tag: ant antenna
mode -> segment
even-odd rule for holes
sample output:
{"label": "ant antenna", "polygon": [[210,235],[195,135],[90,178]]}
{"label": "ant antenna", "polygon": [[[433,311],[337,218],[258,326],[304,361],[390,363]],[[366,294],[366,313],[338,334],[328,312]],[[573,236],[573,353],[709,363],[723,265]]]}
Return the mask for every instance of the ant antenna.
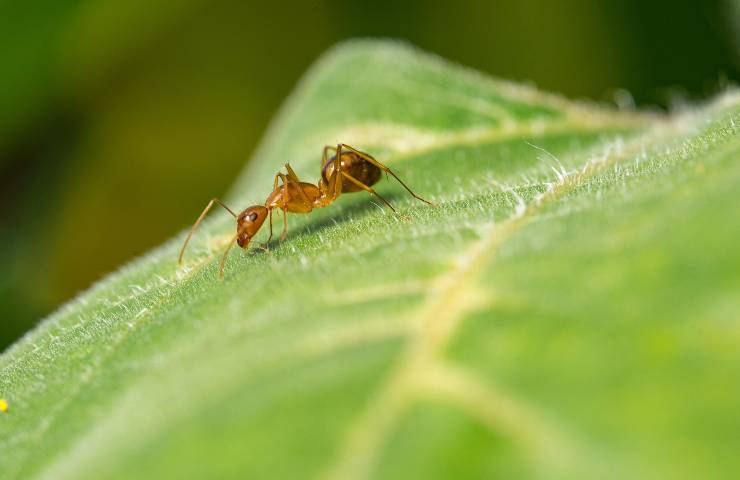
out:
{"label": "ant antenna", "polygon": [[233,236],[228,245],[226,250],[220,262],[219,275],[222,280],[224,276],[225,263],[228,257],[228,255],[234,244],[241,234],[242,234],[248,229],[244,228],[237,228],[237,233]]}
{"label": "ant antenna", "polygon": [[220,263],[219,273],[220,279],[224,279],[224,273],[225,263],[229,253],[235,242],[241,233],[239,230],[236,235],[231,239],[226,250],[225,251]]}
{"label": "ant antenna", "polygon": [[217,198],[213,198],[208,204],[195,223],[192,227],[181,249],[178,259],[178,264],[181,265],[183,256],[186,248],[193,234],[205,216],[211,208],[216,203],[221,206],[229,212],[235,219],[238,216],[227,206],[223,203]]}

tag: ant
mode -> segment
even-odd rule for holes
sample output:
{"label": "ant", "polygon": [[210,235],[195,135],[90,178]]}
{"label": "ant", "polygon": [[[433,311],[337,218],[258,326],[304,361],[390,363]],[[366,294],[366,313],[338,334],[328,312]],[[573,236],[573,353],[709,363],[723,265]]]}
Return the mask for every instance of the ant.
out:
{"label": "ant", "polygon": [[364,190],[380,199],[393,213],[398,214],[395,208],[371,187],[379,181],[383,172],[392,176],[415,198],[430,205],[434,204],[416,194],[389,168],[370,155],[341,142],[336,147],[324,146],[321,162],[321,177],[316,185],[301,181],[288,163],[285,164],[287,175],[280,172],[275,175],[273,189],[263,205],[255,205],[247,208],[238,215],[216,197],[211,200],[193,225],[180,251],[177,263],[181,264],[185,250],[193,234],[210,209],[216,204],[224,208],[236,219],[237,229],[235,236],[231,240],[220,262],[220,277],[223,278],[225,262],[235,240],[242,249],[246,249],[268,216],[270,232],[267,242],[259,248],[266,249],[273,236],[273,210],[278,209],[282,210],[284,224],[280,240],[285,240],[288,228],[287,213],[309,213],[314,209],[329,206],[343,193],[350,193]]}

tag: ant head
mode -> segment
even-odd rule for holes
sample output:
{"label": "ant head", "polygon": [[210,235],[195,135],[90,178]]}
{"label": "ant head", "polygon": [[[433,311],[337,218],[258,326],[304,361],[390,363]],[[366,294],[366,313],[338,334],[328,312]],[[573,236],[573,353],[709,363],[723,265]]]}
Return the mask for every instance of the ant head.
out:
{"label": "ant head", "polygon": [[268,210],[266,207],[259,205],[249,207],[242,212],[241,212],[237,218],[237,243],[242,248],[247,248],[251,239],[259,230],[268,214]]}

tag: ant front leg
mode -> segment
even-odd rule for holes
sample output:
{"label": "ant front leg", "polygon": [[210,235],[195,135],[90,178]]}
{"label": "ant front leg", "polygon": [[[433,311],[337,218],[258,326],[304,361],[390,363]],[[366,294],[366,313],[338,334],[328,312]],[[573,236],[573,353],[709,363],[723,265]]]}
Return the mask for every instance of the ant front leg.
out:
{"label": "ant front leg", "polygon": [[269,243],[272,239],[273,235],[273,209],[269,209],[269,234],[267,242],[269,245]]}
{"label": "ant front leg", "polygon": [[369,162],[373,164],[388,174],[392,176],[415,198],[434,207],[435,204],[417,195],[388,167],[370,155],[346,144],[340,144],[342,148],[352,152]]}
{"label": "ant front leg", "polygon": [[[288,224],[287,217],[287,209],[290,202],[290,194],[288,188],[288,184],[293,182],[284,174],[278,172],[277,176],[283,181],[282,188],[282,192],[283,194],[280,208],[283,212],[284,225],[283,230],[280,237],[280,242],[284,241],[287,235]],[[305,194],[299,187],[299,191],[305,196]]]}
{"label": "ant front leg", "polygon": [[259,248],[260,248],[266,252],[270,253],[269,244],[273,237],[273,209],[271,208],[267,211],[269,211],[268,218],[269,216],[269,235],[267,240],[264,244],[259,246]]}
{"label": "ant front leg", "polygon": [[287,213],[288,213],[286,209],[281,210],[283,211],[284,227],[280,237],[280,241],[284,241],[287,235],[288,227]]}

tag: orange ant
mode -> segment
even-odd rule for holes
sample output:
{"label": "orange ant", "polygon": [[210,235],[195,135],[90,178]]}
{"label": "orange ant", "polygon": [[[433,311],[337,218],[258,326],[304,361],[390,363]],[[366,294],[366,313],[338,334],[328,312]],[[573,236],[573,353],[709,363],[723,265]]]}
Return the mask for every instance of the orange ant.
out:
{"label": "orange ant", "polygon": [[[383,172],[392,176],[416,199],[431,205],[429,201],[417,195],[389,168],[370,155],[341,142],[336,147],[328,146],[324,147],[321,162],[321,177],[317,185],[300,181],[293,169],[286,163],[287,174],[277,173],[274,180],[273,191],[267,198],[264,205],[249,206],[238,215],[216,197],[211,200],[192,227],[181,249],[178,260],[181,265],[184,252],[194,232],[214,204],[218,204],[228,211],[236,219],[237,227],[236,234],[231,240],[220,262],[220,277],[223,278],[224,266],[229,252],[235,241],[242,249],[247,249],[252,238],[256,235],[266,218],[269,217],[270,233],[266,244],[260,247],[266,251],[273,234],[273,224],[272,213],[275,208],[283,211],[284,226],[280,238],[281,242],[285,239],[288,227],[287,213],[309,213],[314,209],[328,206],[342,194],[364,190],[380,199],[392,211],[397,214],[397,210],[371,187],[379,181]],[[330,151],[335,153],[328,157]]]}

